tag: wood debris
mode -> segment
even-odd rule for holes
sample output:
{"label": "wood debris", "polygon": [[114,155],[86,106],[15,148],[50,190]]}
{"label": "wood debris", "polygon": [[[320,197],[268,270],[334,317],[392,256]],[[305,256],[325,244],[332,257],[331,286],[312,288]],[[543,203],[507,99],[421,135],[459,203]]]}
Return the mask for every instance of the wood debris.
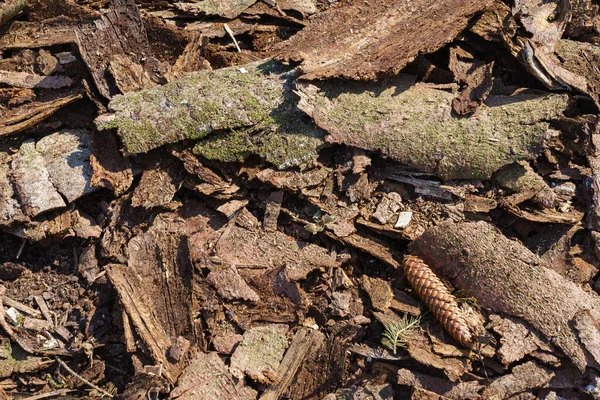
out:
{"label": "wood debris", "polygon": [[598,397],[600,362],[600,150],[600,50],[600,13],[593,0],[440,1],[186,0],[172,2],[114,0],[12,0],[0,4],[0,363],[0,398],[105,397],[128,399],[442,399],[569,399]]}

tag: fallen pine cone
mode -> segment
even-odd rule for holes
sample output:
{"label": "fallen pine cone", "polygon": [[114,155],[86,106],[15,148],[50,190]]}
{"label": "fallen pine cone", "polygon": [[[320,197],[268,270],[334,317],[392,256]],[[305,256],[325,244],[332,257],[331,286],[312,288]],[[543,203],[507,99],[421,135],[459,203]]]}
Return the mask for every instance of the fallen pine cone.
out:
{"label": "fallen pine cone", "polygon": [[463,317],[454,297],[443,283],[427,265],[419,258],[411,255],[404,257],[403,265],[406,278],[418,295],[425,303],[442,326],[452,337],[464,346],[469,347],[473,344],[473,339],[469,329]]}

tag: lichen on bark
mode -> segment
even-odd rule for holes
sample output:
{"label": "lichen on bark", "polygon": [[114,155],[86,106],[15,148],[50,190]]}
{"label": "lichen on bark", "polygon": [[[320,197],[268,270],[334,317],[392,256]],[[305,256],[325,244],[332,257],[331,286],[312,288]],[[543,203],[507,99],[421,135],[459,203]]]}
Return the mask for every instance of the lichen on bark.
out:
{"label": "lichen on bark", "polygon": [[215,136],[199,142],[194,151],[209,158],[225,161],[243,160],[249,154],[257,154],[281,168],[309,163],[324,144],[323,138],[325,133],[319,128],[297,108],[298,96],[293,93],[294,72],[273,62],[264,60],[247,65],[194,73],[163,86],[114,97],[109,106],[113,114],[100,117],[96,121],[99,129],[116,128],[128,153],[142,153],[169,143],[174,143],[186,139],[199,140],[211,135]]}
{"label": "lichen on bark", "polygon": [[407,75],[400,75],[396,77],[372,83],[333,81],[316,86],[311,84],[299,84],[300,101],[298,107],[311,116],[318,126],[329,132],[327,142],[338,143],[381,152],[385,156],[424,171],[434,173],[445,179],[488,179],[496,170],[515,161],[532,159],[542,151],[549,134],[547,121],[561,116],[568,104],[568,96],[551,94],[519,94],[512,96],[489,96],[485,104],[469,117],[459,117],[452,112],[453,94],[424,84],[414,84],[414,78]]}

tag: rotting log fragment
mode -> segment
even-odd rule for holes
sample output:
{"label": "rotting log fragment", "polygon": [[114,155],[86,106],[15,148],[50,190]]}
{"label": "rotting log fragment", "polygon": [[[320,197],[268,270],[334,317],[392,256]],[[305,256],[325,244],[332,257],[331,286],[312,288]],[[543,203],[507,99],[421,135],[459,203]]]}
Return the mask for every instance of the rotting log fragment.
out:
{"label": "rotting log fragment", "polygon": [[380,151],[384,156],[427,172],[434,173],[445,179],[487,179],[498,169],[515,161],[531,159],[541,152],[549,135],[547,120],[559,117],[568,106],[568,97],[564,95],[519,94],[511,96],[491,96],[468,118],[460,118],[454,115],[452,110],[453,94],[421,84],[414,84],[414,77],[407,75],[399,76],[374,83],[351,82],[347,83],[334,82],[323,84],[319,87],[309,84],[299,84],[299,93],[302,98],[297,106],[312,117],[317,125],[329,132],[327,142],[344,144],[370,150]]}
{"label": "rotting log fragment", "polygon": [[404,1],[387,0],[368,3],[361,2],[332,8],[313,19],[308,27],[283,44],[279,59],[289,61],[302,61],[303,79],[319,79],[337,77],[356,79],[370,79],[398,73],[404,66],[418,55],[435,51],[454,39],[466,26],[471,16],[486,8],[492,1],[462,0],[448,0],[432,2],[425,0]]}
{"label": "rotting log fragment", "polygon": [[293,73],[288,73],[271,61],[262,61],[238,67],[226,68],[214,71],[200,71],[163,86],[115,97],[109,105],[114,114],[99,117],[96,122],[99,129],[117,128],[128,153],[142,153],[166,144],[188,139],[199,140],[211,134],[219,133],[198,143],[193,151],[207,158],[223,161],[241,161],[250,154],[258,154],[279,168],[284,168],[310,162],[323,145],[324,132],[313,124],[296,106],[298,99],[292,92]]}
{"label": "rotting log fragment", "polygon": [[581,312],[588,312],[596,321],[600,320],[600,299],[596,293],[584,291],[578,286],[542,264],[537,256],[520,244],[507,238],[491,224],[482,221],[458,224],[447,222],[427,231],[410,245],[411,253],[416,254],[423,258],[431,268],[449,278],[455,287],[466,290],[474,296],[483,307],[524,319],[548,338],[552,343],[558,347],[582,370],[589,366],[597,366],[600,360],[592,358],[585,341],[580,342],[578,333],[572,326],[574,318]]}

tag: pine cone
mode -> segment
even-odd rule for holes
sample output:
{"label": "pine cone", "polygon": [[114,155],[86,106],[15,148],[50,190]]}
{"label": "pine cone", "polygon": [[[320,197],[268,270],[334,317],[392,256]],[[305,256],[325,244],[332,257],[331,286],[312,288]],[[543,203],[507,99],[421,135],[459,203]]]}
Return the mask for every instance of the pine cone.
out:
{"label": "pine cone", "polygon": [[407,279],[420,298],[424,301],[427,306],[446,331],[456,340],[464,346],[471,347],[473,340],[469,329],[454,298],[448,289],[429,267],[420,258],[410,255],[405,257],[403,263],[405,275]]}

